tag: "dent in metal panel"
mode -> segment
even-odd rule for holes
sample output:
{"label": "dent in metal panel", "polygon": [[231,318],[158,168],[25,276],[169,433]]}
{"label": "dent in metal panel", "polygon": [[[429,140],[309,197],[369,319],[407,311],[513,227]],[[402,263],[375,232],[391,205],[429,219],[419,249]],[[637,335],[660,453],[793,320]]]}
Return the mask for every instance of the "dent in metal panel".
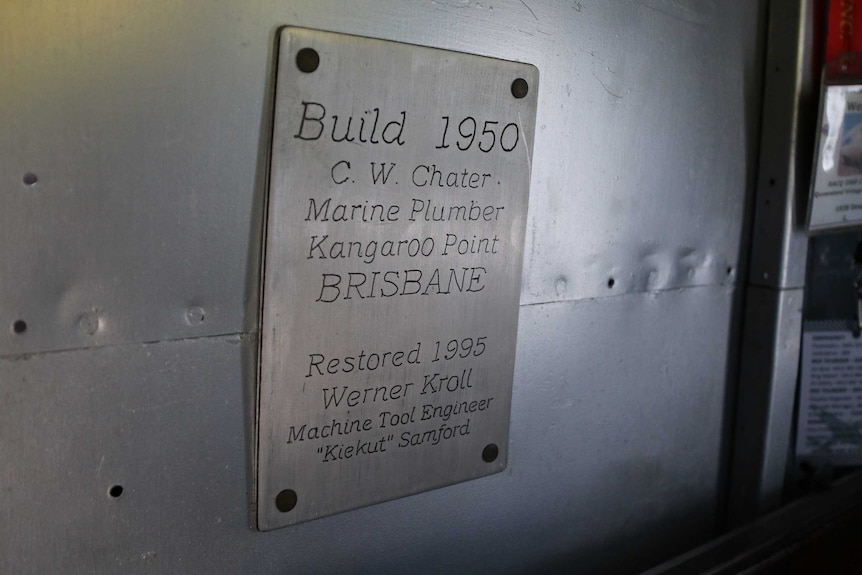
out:
{"label": "dent in metal panel", "polygon": [[638,3],[585,3],[571,20],[561,19],[558,27],[543,21],[558,38],[570,35],[573,42],[549,52],[535,62],[550,81],[544,83],[537,124],[536,156],[545,160],[535,166],[527,239],[523,303],[554,301],[734,282],[743,228],[743,210],[757,145],[756,136],[759,120],[758,3],[746,3],[736,12],[719,10],[714,2],[642,2]]}
{"label": "dent in metal panel", "polygon": [[[257,297],[249,285],[257,259],[248,257],[255,225],[253,215],[264,85],[267,72],[267,27],[258,21],[253,31],[230,24],[229,13],[195,9],[193,3],[154,3],[131,13],[127,8],[101,1],[76,6],[12,1],[0,5],[2,89],[0,95],[0,223],[0,263],[0,355],[241,332],[254,323],[245,318],[246,300]],[[27,322],[26,333],[15,335],[9,327],[18,319]],[[255,50],[247,43],[257,37]]]}

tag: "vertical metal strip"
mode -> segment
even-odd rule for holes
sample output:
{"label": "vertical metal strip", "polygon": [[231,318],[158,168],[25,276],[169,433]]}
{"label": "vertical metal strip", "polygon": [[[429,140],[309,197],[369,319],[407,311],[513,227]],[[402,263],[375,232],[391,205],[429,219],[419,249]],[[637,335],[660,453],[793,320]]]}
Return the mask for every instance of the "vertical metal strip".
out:
{"label": "vertical metal strip", "polygon": [[782,504],[786,472],[790,462],[794,403],[797,378],[803,295],[808,238],[802,231],[805,201],[810,172],[817,90],[815,79],[812,0],[801,0],[797,2],[771,2],[770,9],[764,83],[763,118],[749,270],[743,326],[740,375],[730,481],[728,519],[731,526],[741,525],[776,508]]}

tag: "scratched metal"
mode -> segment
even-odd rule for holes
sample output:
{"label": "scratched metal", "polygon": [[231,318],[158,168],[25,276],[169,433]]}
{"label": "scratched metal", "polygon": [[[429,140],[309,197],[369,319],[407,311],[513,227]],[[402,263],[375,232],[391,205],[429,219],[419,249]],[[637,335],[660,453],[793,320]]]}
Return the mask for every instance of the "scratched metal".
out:
{"label": "scratched metal", "polygon": [[[223,337],[35,355],[28,359],[0,360],[3,397],[0,408],[0,572],[38,574],[63,572],[135,575],[147,573],[255,574],[314,573],[635,573],[709,538],[720,511],[723,400],[727,397],[725,336],[732,316],[732,288],[712,288],[523,307],[519,327],[508,471],[402,499],[264,533],[249,528],[249,429],[242,415],[252,407],[241,383],[248,375],[243,359],[255,350],[253,338]],[[710,330],[678,329],[688,321],[713,326]],[[626,361],[604,351],[610,344],[626,351]],[[619,329],[621,325],[649,325],[650,331]],[[118,499],[107,493],[114,484],[125,488]],[[547,333],[569,333],[569,338],[548,338]]]}
{"label": "scratched metal", "polygon": [[286,27],[280,37],[262,299],[258,450],[258,527],[271,529],[501,471],[506,467],[511,392],[538,75],[529,65],[364,38]]}
{"label": "scratched metal", "polygon": [[[725,290],[746,276],[736,254],[747,252],[742,215],[751,174],[757,170],[766,3],[709,0],[571,1],[251,0],[236,2],[154,0],[134,6],[112,1],[4,0],[0,13],[0,354],[33,353],[28,362],[3,361],[0,377],[0,518],[0,573],[79,571],[100,573],[541,572],[635,572],[713,533],[723,491],[720,422],[732,419],[721,403],[727,352],[739,344]],[[521,299],[522,305],[507,472],[265,534],[249,530],[246,516],[251,490],[243,459],[250,456],[253,401],[243,404],[242,389],[251,385],[237,347],[209,338],[164,343],[165,353],[140,343],[248,331],[257,325],[257,265],[271,117],[274,34],[285,23],[532,63],[541,71]],[[109,482],[139,477],[119,500],[105,500]],[[204,321],[193,327],[186,319],[192,306],[204,309]],[[25,336],[8,328],[18,318],[28,321]],[[22,184],[28,171],[39,176],[34,187]]]}

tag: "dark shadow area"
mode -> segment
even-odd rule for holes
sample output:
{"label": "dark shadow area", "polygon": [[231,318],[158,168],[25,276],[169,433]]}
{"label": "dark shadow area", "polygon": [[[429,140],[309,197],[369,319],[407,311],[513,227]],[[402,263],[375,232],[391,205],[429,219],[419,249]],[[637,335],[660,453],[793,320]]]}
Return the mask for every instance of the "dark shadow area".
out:
{"label": "dark shadow area", "polygon": [[[657,518],[654,525],[644,526],[617,534],[605,543],[589,546],[549,559],[528,571],[532,573],[554,574],[589,573],[593,575],[613,575],[638,573],[689,550],[703,543],[703,509],[714,505],[714,501],[704,501],[702,505],[693,506],[685,510],[677,510],[673,513]],[[680,537],[686,531],[690,532],[690,536]]]}
{"label": "dark shadow area", "polygon": [[730,328],[728,332],[728,350],[723,411],[722,444],[719,469],[716,523],[716,535],[725,532],[729,527],[728,512],[734,432],[737,424],[737,411],[738,391],[743,344],[743,335],[747,286],[749,282],[749,259],[754,235],[755,213],[758,189],[763,116],[762,111],[766,103],[764,93],[770,12],[768,0],[758,0],[758,15],[757,48],[753,58],[745,63],[743,91],[744,95],[746,170],[746,190],[743,214],[742,236],[740,240],[731,309]]}

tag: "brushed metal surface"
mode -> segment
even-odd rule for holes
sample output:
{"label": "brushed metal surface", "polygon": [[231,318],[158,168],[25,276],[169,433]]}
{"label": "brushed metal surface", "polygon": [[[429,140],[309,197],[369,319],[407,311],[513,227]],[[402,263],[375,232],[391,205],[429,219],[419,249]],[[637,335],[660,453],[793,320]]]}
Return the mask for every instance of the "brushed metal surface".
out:
{"label": "brushed metal surface", "polygon": [[[58,566],[101,572],[520,572],[531,570],[594,573],[635,572],[713,534],[722,485],[720,468],[725,362],[738,341],[726,290],[746,276],[736,254],[747,251],[741,217],[759,146],[764,2],[719,3],[714,0],[540,3],[532,0],[406,2],[399,0],[250,0],[240,3],[158,0],[136,5],[114,1],[8,0],[0,3],[0,326],[2,433],[0,437],[0,572],[48,573]],[[541,73],[521,300],[522,304],[507,472],[266,534],[249,530],[246,512],[252,493],[244,462],[251,440],[243,423],[254,418],[253,400],[242,406],[241,389],[251,384],[239,350],[211,334],[249,332],[257,326],[257,267],[271,121],[274,34],[285,23],[533,63]],[[122,475],[126,491],[114,507],[102,507],[109,481],[96,480],[102,452],[121,453],[108,477]],[[204,309],[204,322],[194,327],[185,321],[192,306]],[[139,400],[135,419],[120,409],[128,395]],[[148,478],[137,498],[124,477]],[[17,318],[28,321],[26,335],[14,335],[9,328]],[[159,340],[169,354],[134,344]],[[28,171],[39,177],[34,188],[22,184]]]}
{"label": "brushed metal surface", "polygon": [[262,299],[258,450],[258,527],[271,529],[501,471],[506,467],[511,391],[538,78],[538,70],[528,65],[366,38],[286,27],[280,37]]}
{"label": "brushed metal surface", "polygon": [[[249,528],[250,428],[242,413],[252,411],[249,358],[257,347],[252,337],[233,336],[33,355],[28,359],[0,360],[3,400],[0,407],[0,572],[5,573],[256,573],[511,573],[538,572],[635,573],[707,539],[714,532],[721,482],[720,452],[726,362],[725,340],[732,316],[732,287],[714,287],[523,307],[519,328],[508,469],[503,473],[265,533]],[[107,493],[114,484],[125,488],[118,499]],[[714,329],[679,329],[688,322]],[[606,353],[608,346],[625,351],[624,355]],[[570,337],[547,338],[547,333],[567,333]],[[624,325],[650,329],[619,329]]]}

